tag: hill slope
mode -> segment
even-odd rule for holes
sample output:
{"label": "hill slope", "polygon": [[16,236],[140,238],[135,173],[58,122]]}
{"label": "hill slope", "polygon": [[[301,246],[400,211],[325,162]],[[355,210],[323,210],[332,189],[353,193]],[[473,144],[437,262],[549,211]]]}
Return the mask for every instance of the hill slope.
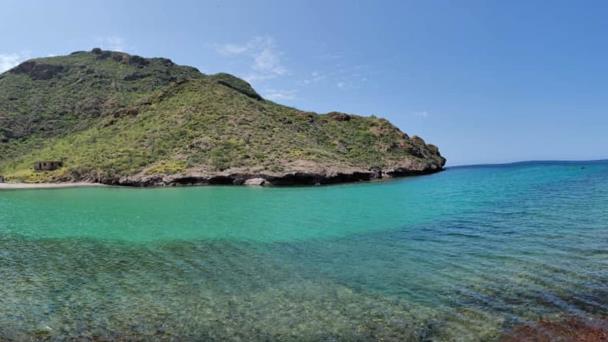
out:
{"label": "hill slope", "polygon": [[[123,53],[94,49],[90,52],[75,52],[68,56],[36,59],[24,63],[0,75],[0,174],[9,182],[65,182],[86,181],[128,185],[219,184],[240,184],[246,181],[277,184],[305,184],[330,183],[436,172],[446,163],[435,145],[426,144],[421,138],[408,136],[386,120],[374,117],[364,117],[335,112],[322,115],[290,108],[265,100],[246,82],[228,74],[204,75],[194,68],[176,65],[168,59],[158,58],[148,59]],[[61,161],[63,166],[56,170],[39,172],[32,168],[37,161]]]}

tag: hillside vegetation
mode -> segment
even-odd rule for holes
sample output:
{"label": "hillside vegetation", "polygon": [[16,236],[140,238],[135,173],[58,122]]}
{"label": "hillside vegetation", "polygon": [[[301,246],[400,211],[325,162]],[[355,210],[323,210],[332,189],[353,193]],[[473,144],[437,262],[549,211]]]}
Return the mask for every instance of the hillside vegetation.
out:
{"label": "hillside vegetation", "polygon": [[[439,171],[445,163],[437,148],[416,137],[410,137],[384,119],[337,113],[319,114],[297,110],[263,99],[248,83],[229,74],[206,75],[191,67],[180,66],[164,58],[144,58],[123,53],[94,49],[89,52],[75,52],[68,56],[35,59],[26,62],[0,75],[0,173],[8,182],[65,182],[84,181],[131,185],[162,185],[211,183],[240,184],[252,179],[259,184],[311,184],[373,179]],[[38,161],[61,161],[63,166],[53,171],[35,171],[32,166]]]}

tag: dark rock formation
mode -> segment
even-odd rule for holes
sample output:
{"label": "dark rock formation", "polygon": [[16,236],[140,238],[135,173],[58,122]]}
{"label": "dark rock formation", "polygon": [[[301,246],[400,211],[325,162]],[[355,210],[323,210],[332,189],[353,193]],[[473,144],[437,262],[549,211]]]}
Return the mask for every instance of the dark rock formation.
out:
{"label": "dark rock formation", "polygon": [[37,171],[51,171],[56,170],[62,167],[63,167],[63,162],[59,161],[39,161],[34,164],[34,170]]}
{"label": "dark rock formation", "polygon": [[34,80],[48,80],[52,78],[65,71],[65,67],[61,65],[55,65],[42,63],[38,63],[34,61],[27,61],[9,71],[14,74],[25,74],[29,76]]}
{"label": "dark rock formation", "polygon": [[141,187],[162,186],[205,185],[250,185],[265,186],[326,185],[367,181],[419,175],[431,174],[441,170],[441,166],[433,164],[424,169],[417,170],[405,168],[397,168],[384,170],[378,167],[374,167],[369,170],[356,170],[340,171],[336,170],[326,171],[299,171],[280,173],[233,173],[229,171],[209,174],[199,173],[172,175],[157,175],[125,177],[118,179],[93,180],[111,185],[121,185]]}
{"label": "dark rock formation", "polygon": [[226,73],[219,73],[211,76],[217,83],[228,87],[237,91],[247,96],[257,100],[262,100],[262,97],[252,88],[250,84],[245,81]]}
{"label": "dark rock formation", "polygon": [[349,121],[351,118],[351,116],[345,113],[337,112],[331,112],[326,115],[330,118],[337,121]]}
{"label": "dark rock formation", "polygon": [[132,73],[123,77],[123,80],[128,81],[134,81],[138,80],[151,76],[150,74],[147,74],[139,72],[135,72],[133,73]]}

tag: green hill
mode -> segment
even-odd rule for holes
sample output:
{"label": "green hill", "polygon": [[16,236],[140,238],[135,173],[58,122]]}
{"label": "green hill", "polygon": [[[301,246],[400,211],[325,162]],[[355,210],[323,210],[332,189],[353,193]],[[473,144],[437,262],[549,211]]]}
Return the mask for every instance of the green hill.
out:
{"label": "green hill", "polygon": [[[229,74],[206,75],[191,67],[177,65],[165,58],[144,58],[123,53],[94,49],[89,52],[76,52],[66,56],[30,60],[0,75],[0,174],[9,182],[67,182],[84,181],[126,185],[225,184],[257,183],[288,184],[304,184],[331,183],[427,173],[441,170],[446,161],[434,145],[426,144],[421,138],[408,136],[385,119],[340,113],[316,114],[280,105],[262,98],[248,83]],[[34,164],[41,161],[61,161],[61,168],[49,171],[34,171]]]}

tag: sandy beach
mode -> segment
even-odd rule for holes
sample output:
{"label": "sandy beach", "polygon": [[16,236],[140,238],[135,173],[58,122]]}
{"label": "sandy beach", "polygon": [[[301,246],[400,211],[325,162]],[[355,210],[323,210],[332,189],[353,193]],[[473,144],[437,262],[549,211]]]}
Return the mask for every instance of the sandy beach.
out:
{"label": "sandy beach", "polygon": [[61,188],[84,187],[89,187],[106,186],[98,183],[89,183],[81,182],[79,183],[0,183],[0,190],[30,189],[48,189]]}

